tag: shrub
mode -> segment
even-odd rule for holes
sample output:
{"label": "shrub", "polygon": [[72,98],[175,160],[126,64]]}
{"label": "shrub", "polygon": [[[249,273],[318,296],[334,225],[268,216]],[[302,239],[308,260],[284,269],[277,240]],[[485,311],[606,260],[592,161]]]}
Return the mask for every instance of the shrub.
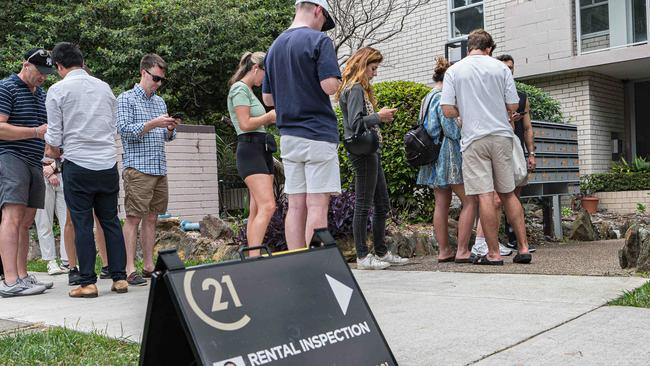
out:
{"label": "shrub", "polygon": [[[354,212],[355,196],[354,192],[345,192],[331,198],[328,213],[328,229],[335,239],[348,238],[353,237],[352,226]],[[288,205],[288,201],[285,194],[281,194],[276,202],[276,210],[269,224],[264,241],[272,251],[286,250],[287,248],[284,226]],[[237,245],[247,245],[246,232],[246,225],[242,225],[239,233],[234,240]],[[372,212],[370,213],[366,229],[370,232]]]}
{"label": "shrub", "polygon": [[[417,169],[413,168],[406,163],[403,145],[403,138],[412,126],[416,124],[420,108],[421,101],[430,90],[427,85],[406,81],[393,81],[374,84],[374,88],[378,103],[378,107],[389,107],[398,108],[394,121],[385,124],[381,130],[383,139],[382,156],[382,163],[386,179],[392,208],[410,221],[428,221],[432,218],[433,202],[433,191],[429,188],[416,185]],[[342,185],[344,190],[353,190],[354,173],[344,147],[340,143],[339,152]],[[339,119],[339,130],[343,139],[342,114],[337,107],[337,115]]]}
{"label": "shrub", "polygon": [[566,122],[561,112],[561,106],[559,102],[552,98],[540,88],[520,82],[516,82],[516,86],[518,91],[526,93],[529,101],[530,107],[531,119],[540,121],[544,121],[560,123]]}
{"label": "shrub", "polygon": [[580,187],[582,194],[590,194],[598,192],[632,191],[639,190],[650,190],[650,172],[629,172],[627,173],[597,173],[581,177]]}

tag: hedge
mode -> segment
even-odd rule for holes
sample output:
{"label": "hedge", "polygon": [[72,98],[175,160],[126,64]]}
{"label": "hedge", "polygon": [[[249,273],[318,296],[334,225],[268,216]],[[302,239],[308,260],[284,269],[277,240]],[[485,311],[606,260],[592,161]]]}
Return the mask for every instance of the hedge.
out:
{"label": "hedge", "polygon": [[630,172],[626,173],[596,173],[585,176],[581,179],[580,187],[582,194],[590,194],[598,192],[632,191],[643,190],[650,190],[650,172]]}

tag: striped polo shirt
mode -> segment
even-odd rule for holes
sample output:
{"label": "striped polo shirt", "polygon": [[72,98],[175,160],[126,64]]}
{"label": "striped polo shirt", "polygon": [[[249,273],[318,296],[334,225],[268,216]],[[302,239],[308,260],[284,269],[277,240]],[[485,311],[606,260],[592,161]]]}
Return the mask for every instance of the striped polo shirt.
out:
{"label": "striped polo shirt", "polygon": [[[45,105],[46,94],[41,87],[37,87],[33,94],[29,88],[15,73],[7,78],[0,81],[0,113],[8,116],[8,123],[21,127],[37,127],[47,123],[47,117]],[[0,140],[0,155],[7,153],[11,154],[19,158],[29,165],[40,167],[44,152],[44,141],[37,138],[32,138],[24,140],[12,141]]]}

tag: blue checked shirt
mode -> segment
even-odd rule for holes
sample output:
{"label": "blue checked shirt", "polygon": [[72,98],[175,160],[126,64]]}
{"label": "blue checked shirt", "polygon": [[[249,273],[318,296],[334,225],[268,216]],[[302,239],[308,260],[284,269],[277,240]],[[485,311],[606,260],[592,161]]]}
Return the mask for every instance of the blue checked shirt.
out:
{"label": "blue checked shirt", "polygon": [[144,134],[144,124],[149,121],[167,113],[167,108],[163,99],[154,93],[151,97],[147,96],[144,89],[137,83],[132,90],[122,93],[118,98],[117,123],[124,150],[123,159],[123,169],[132,168],[146,174],[157,176],[163,176],[167,174],[165,147],[165,141],[170,141],[176,138],[176,130],[173,131],[170,137],[166,128],[157,127]]}

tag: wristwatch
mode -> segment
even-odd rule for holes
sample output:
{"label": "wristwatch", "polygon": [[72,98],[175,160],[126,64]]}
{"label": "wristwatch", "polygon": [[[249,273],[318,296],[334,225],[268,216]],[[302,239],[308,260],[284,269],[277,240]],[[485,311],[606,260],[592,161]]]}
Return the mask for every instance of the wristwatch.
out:
{"label": "wristwatch", "polygon": [[535,156],[535,152],[530,152],[528,153],[529,155],[534,157]]}

